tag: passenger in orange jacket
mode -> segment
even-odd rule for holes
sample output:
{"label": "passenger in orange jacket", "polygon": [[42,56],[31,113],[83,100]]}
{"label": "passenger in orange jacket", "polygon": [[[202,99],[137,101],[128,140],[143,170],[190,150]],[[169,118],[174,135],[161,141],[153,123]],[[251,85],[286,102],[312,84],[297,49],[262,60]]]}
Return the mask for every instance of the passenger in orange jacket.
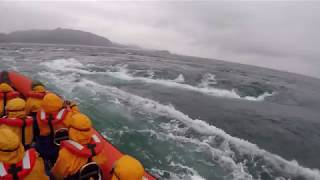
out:
{"label": "passenger in orange jacket", "polygon": [[[92,173],[94,177],[101,176],[101,172],[99,167],[103,165],[107,162],[105,149],[104,148],[103,141],[98,134],[96,134],[92,128],[91,121],[86,115],[78,113],[72,116],[72,119],[69,130],[69,140],[62,141],[60,147],[59,155],[57,160],[54,166],[51,171],[53,175],[56,179],[73,178],[78,179],[79,177],[84,178],[93,177],[87,174]],[[93,165],[97,168],[95,173],[90,172],[86,174],[84,169],[90,165]]]}
{"label": "passenger in orange jacket", "polygon": [[64,101],[60,97],[55,94],[51,93],[47,93],[44,97],[41,103],[41,107],[37,113],[37,123],[39,130],[39,136],[36,137],[36,145],[37,149],[40,154],[45,160],[49,168],[53,165],[57,157],[59,148],[54,144],[54,137],[56,130],[63,128],[68,128],[71,120],[71,117],[73,113],[68,106],[64,106]]}
{"label": "passenger in orange jacket", "polygon": [[[42,83],[38,81],[34,81],[31,86],[31,91],[27,94],[26,109],[26,114],[32,116],[35,122],[37,118],[37,113],[41,108],[41,104],[45,95],[49,93],[50,93]],[[73,102],[69,101],[65,101],[63,107],[69,108],[71,111],[75,112],[79,111],[77,105]],[[39,136],[39,128],[37,123],[34,123],[34,128],[35,136]]]}
{"label": "passenger in orange jacket", "polygon": [[0,118],[0,127],[4,126],[10,129],[17,134],[20,138],[23,145],[26,149],[30,148],[31,145],[33,141],[33,121],[32,117],[28,116],[26,116],[25,109],[25,101],[20,98],[16,98],[9,101],[8,102],[6,106],[6,112],[7,116]]}
{"label": "passenger in orange jacket", "polygon": [[26,150],[25,152],[24,148],[20,142],[18,136],[8,128],[1,127],[0,130],[0,179],[8,180],[12,179],[13,180],[17,180],[21,179],[28,180],[41,179],[45,180],[49,179],[45,172],[43,160],[39,157],[37,152],[33,149]]}
{"label": "passenger in orange jacket", "polygon": [[27,94],[26,107],[26,111],[27,115],[30,115],[35,117],[37,112],[38,112],[41,106],[41,103],[43,99],[46,94],[47,91],[44,85],[40,82],[34,81],[31,86],[31,91]]}
{"label": "passenger in orange jacket", "polygon": [[80,113],[80,111],[77,104],[76,103],[76,102],[68,100],[65,100],[64,103],[64,107],[66,107],[70,109],[73,113]]}
{"label": "passenger in orange jacket", "polygon": [[123,155],[121,158],[114,163],[113,168],[110,173],[110,180],[142,180],[144,176],[144,169],[141,163],[136,159],[128,155]]}
{"label": "passenger in orange jacket", "polygon": [[5,115],[5,109],[6,103],[10,100],[14,98],[16,98],[20,96],[19,92],[15,91],[10,85],[10,81],[8,72],[4,71],[1,73],[0,84],[0,117],[1,117]]}

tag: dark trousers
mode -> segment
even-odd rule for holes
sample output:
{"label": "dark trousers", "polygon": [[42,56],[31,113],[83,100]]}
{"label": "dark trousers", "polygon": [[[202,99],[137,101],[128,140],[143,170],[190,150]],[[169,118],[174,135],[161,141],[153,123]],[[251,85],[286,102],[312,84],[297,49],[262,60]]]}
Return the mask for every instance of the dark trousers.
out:
{"label": "dark trousers", "polygon": [[58,156],[59,147],[54,144],[51,136],[38,136],[36,139],[36,148],[40,155],[45,161],[49,161],[53,166]]}

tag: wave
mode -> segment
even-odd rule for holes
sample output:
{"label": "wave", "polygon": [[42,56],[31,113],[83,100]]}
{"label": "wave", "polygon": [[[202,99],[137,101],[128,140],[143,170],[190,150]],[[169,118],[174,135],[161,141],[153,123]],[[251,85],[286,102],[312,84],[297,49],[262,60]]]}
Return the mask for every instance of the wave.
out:
{"label": "wave", "polygon": [[140,81],[145,83],[156,84],[164,86],[173,88],[177,88],[200,93],[211,96],[221,97],[228,98],[241,99],[251,101],[263,101],[267,97],[274,95],[274,93],[265,92],[257,97],[249,96],[241,97],[234,89],[230,90],[221,89],[210,87],[209,85],[214,83],[214,76],[211,74],[207,74],[203,80],[198,87],[187,84],[182,84],[185,80],[181,73],[177,78],[173,80],[163,79],[154,79],[146,77],[139,77],[131,75],[126,65],[116,65],[114,68],[118,71],[111,71],[109,70],[105,72],[98,72],[90,71],[85,69],[86,67],[82,63],[75,59],[71,58],[72,59],[59,59],[47,62],[41,64],[51,69],[59,71],[69,71],[76,72],[84,74],[100,74],[107,75],[111,77],[123,80],[130,81]]}
{"label": "wave", "polygon": [[19,72],[19,67],[18,69],[17,63],[14,58],[5,56],[1,57],[0,58],[0,62],[2,62],[3,62],[3,64],[1,63],[0,66],[0,70],[3,70],[10,71],[10,70]]}
{"label": "wave", "polygon": [[60,59],[52,60],[40,63],[50,69],[58,71],[70,71],[80,73],[87,74],[91,73],[89,71],[85,70],[86,67],[79,61],[73,58],[68,58],[70,59]]}
{"label": "wave", "polygon": [[170,166],[177,166],[183,169],[186,169],[192,173],[191,177],[189,178],[192,180],[206,180],[198,174],[199,173],[194,170],[194,169],[187,166],[183,165],[179,163],[172,162],[171,161]]}
{"label": "wave", "polygon": [[181,179],[186,180],[206,180],[206,179],[199,175],[197,171],[194,170],[194,169],[187,166],[183,165],[179,163],[171,162],[170,165],[172,167],[179,167],[181,169],[187,170],[187,171],[191,173],[192,174],[185,175],[184,174],[182,178],[181,175],[174,173],[165,171],[160,169],[154,168],[151,169],[151,171],[156,173],[157,174],[162,174],[169,173],[170,175],[170,180],[177,180]]}
{"label": "wave", "polygon": [[120,99],[129,103],[135,107],[139,107],[148,112],[152,112],[164,116],[168,116],[175,119],[179,120],[189,127],[196,131],[200,134],[210,136],[219,136],[224,138],[224,140],[233,145],[243,154],[251,155],[262,157],[271,164],[274,168],[292,178],[301,176],[307,179],[320,179],[320,172],[317,170],[312,170],[301,166],[295,161],[288,161],[277,155],[272,154],[266,151],[261,149],[256,145],[249,142],[245,140],[234,137],[228,134],[221,129],[215,127],[210,125],[204,121],[197,119],[192,119],[187,115],[175,109],[174,107],[161,104],[155,101],[131,94],[123,91],[117,88],[101,85],[95,82],[87,80],[82,80],[83,85],[88,86],[93,86],[97,88],[101,88],[103,90],[100,92],[106,92],[115,96]]}
{"label": "wave", "polygon": [[[176,80],[154,79],[143,77],[136,77],[131,75],[126,65],[119,65],[115,67],[118,71],[112,72],[114,71],[110,71],[106,72],[106,74],[115,78],[116,78],[129,81],[141,81],[147,83],[157,84],[169,87],[178,88],[186,90],[193,91],[201,93],[212,96],[222,97],[229,98],[242,99],[252,101],[262,101],[267,97],[272,96],[274,93],[265,92],[257,97],[249,96],[241,97],[239,94],[238,95],[234,89],[230,90],[221,89],[210,87],[209,85],[214,83],[214,79],[215,77],[211,74],[207,74],[207,75],[203,80],[201,85],[200,83],[200,87],[197,87],[187,84],[178,83]],[[183,79],[178,77],[177,79]],[[183,80],[184,82],[184,77]]]}
{"label": "wave", "polygon": [[216,81],[216,77],[215,75],[210,73],[205,73],[207,74],[204,74],[199,85],[198,86],[198,87],[203,88],[207,88],[211,86],[211,85],[215,85],[218,84],[217,79]]}
{"label": "wave", "polygon": [[178,77],[171,81],[178,83],[184,83],[185,82],[185,78],[184,78],[183,74],[179,74]]}
{"label": "wave", "polygon": [[[297,161],[288,161],[277,155],[270,153],[247,141],[230,135],[223,131],[223,130],[211,125],[200,119],[192,119],[187,115],[177,110],[172,105],[163,105],[156,101],[138,96],[124,91],[112,86],[102,85],[96,82],[86,79],[82,79],[74,83],[77,85],[72,85],[72,88],[81,87],[84,89],[92,89],[91,86],[96,91],[118,99],[120,101],[125,102],[124,104],[129,105],[135,108],[140,109],[146,112],[153,113],[158,115],[175,119],[182,123],[189,128],[207,138],[200,140],[172,134],[166,134],[173,139],[178,139],[181,141],[189,141],[193,143],[211,148],[214,157],[220,157],[219,162],[226,164],[228,168],[232,168],[234,172],[233,178],[240,177],[246,177],[242,179],[250,179],[251,175],[247,173],[248,168],[244,168],[244,164],[233,159],[235,154],[254,159],[256,157],[263,159],[266,164],[263,166],[269,166],[281,174],[280,178],[283,177],[294,179],[308,179],[313,180],[320,179],[320,171],[316,169],[311,169],[300,166]],[[210,140],[213,140],[217,137],[223,140],[224,148],[221,150],[214,148],[210,144]],[[66,80],[63,76],[59,77],[55,74],[52,75],[56,78],[56,84]],[[42,72],[43,76],[49,77],[50,72]],[[70,84],[75,82],[69,82]]]}
{"label": "wave", "polygon": [[[114,87],[104,86],[92,81],[86,79],[76,82],[73,80],[77,78],[74,74],[68,74],[66,78],[64,75],[56,75],[55,73],[47,72],[39,72],[39,75],[45,78],[50,80],[59,87],[65,87],[61,90],[70,95],[73,90],[81,87],[90,91],[92,86],[97,92],[106,94],[112,98],[113,103],[120,104],[120,101],[125,102],[123,104],[127,104],[129,103],[131,107],[136,107],[141,109],[149,113],[154,113],[159,115],[168,114],[165,116],[176,117],[171,110],[163,110],[159,109],[159,105],[151,100],[144,101],[142,97],[136,96],[126,92],[120,90]],[[179,131],[181,130],[172,123],[167,125],[167,127],[172,129],[171,133],[166,134],[153,131],[154,130],[148,130],[148,132],[152,131],[153,134],[156,134],[156,137],[161,140],[168,141],[172,140],[181,142],[194,144],[196,147],[200,146],[203,148],[208,148],[212,153],[213,159],[219,159],[220,164],[222,164],[226,168],[231,168],[233,174],[239,179],[249,179],[243,177],[250,177],[252,176],[245,172],[243,170],[242,164],[238,164],[230,157],[223,154],[228,154],[218,149],[212,148],[208,143],[200,141],[196,139],[192,139],[172,134],[173,131]],[[174,179],[186,179],[172,172],[171,175]],[[190,179],[198,178],[198,174],[193,172],[192,174],[193,178]],[[172,106],[160,105],[164,107],[173,108]],[[147,102],[146,106],[141,107],[141,104],[145,104]],[[157,109],[154,110],[148,110],[153,107]]]}
{"label": "wave", "polygon": [[[231,171],[228,175],[229,179],[238,180],[246,180],[253,179],[252,175],[248,172],[245,171],[246,167],[243,163],[237,163],[233,158],[233,153],[230,151],[226,149],[221,150],[215,147],[213,147],[208,143],[209,139],[203,139],[201,140],[180,135],[176,135],[172,132],[164,133],[160,132],[156,132],[153,130],[138,130],[138,132],[145,133],[150,133],[150,138],[152,138],[156,137],[158,140],[167,142],[169,141],[173,141],[177,143],[178,145],[179,143],[186,144],[191,144],[195,147],[194,151],[198,152],[202,153],[200,152],[206,153],[204,152],[209,151],[211,153],[211,157],[207,160],[213,160],[219,164],[219,166],[223,167],[225,171],[227,170]],[[191,174],[196,177],[199,175],[201,177],[197,172],[190,170]],[[179,131],[179,128],[175,127],[172,128],[176,130],[177,131]],[[212,167],[216,166],[213,163]],[[174,124],[170,126],[175,126]]]}

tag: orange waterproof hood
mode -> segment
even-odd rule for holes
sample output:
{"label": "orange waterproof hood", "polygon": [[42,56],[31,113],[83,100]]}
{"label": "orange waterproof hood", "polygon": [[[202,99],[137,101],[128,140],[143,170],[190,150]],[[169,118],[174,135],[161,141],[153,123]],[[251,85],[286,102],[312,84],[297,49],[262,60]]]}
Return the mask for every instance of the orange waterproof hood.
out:
{"label": "orange waterproof hood", "polygon": [[58,96],[57,95],[52,93],[49,93],[45,95],[41,104],[41,107],[45,112],[50,113],[56,112],[60,110],[63,106],[64,101]]}

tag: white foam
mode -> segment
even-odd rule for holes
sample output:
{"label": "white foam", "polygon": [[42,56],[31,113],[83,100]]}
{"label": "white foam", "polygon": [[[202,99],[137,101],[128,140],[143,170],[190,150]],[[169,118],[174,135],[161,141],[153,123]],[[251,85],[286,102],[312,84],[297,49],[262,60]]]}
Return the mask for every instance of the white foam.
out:
{"label": "white foam", "polygon": [[209,85],[215,85],[217,84],[216,77],[215,75],[210,73],[206,73],[205,76],[204,74],[201,80],[201,82],[198,86],[201,88],[207,88],[211,86]]}
{"label": "white foam", "polygon": [[77,85],[76,83],[72,83],[78,79],[77,74],[73,73],[72,73],[65,75],[61,76],[57,76],[55,73],[49,72],[43,72],[45,71],[37,73],[40,75],[38,76],[40,76],[50,80],[52,84],[57,85],[59,85],[59,87],[63,87],[63,89],[61,89],[69,95],[71,95],[73,91]]}
{"label": "white foam", "polygon": [[67,51],[69,49],[61,48],[54,48],[51,50],[56,51]]}
{"label": "white foam", "polygon": [[270,93],[268,92],[266,92],[262,94],[257,97],[247,96],[244,97],[244,99],[251,101],[262,101],[267,97],[269,97],[275,95],[275,93],[274,92]]}
{"label": "white foam", "polygon": [[191,178],[191,180],[205,180],[205,178],[204,178],[199,175],[192,175]]}
{"label": "white foam", "polygon": [[166,173],[169,173],[170,174],[170,178],[169,179],[165,178],[165,179],[170,180],[180,180],[182,179],[178,177],[178,175],[171,172],[168,172],[168,171],[156,168],[151,168],[151,172],[154,172],[155,174],[162,175]]}
{"label": "white foam", "polygon": [[57,71],[69,71],[86,74],[90,74],[90,72],[86,70],[84,70],[85,66],[80,62],[77,60],[73,58],[70,58],[66,59],[59,59],[43,62],[41,64],[52,70]]}
{"label": "white foam", "polygon": [[120,105],[121,103],[118,98],[114,98],[116,99],[111,100],[111,102],[117,105]]}
{"label": "white foam", "polygon": [[152,78],[150,79],[154,78],[155,74],[155,72],[151,69],[147,69],[149,70],[135,70],[131,73],[134,75],[136,75],[138,73],[146,73],[147,76],[148,74],[148,78]]}
{"label": "white foam", "polygon": [[34,49],[32,48],[20,48],[20,50],[24,51],[28,50],[26,51],[32,51]]}
{"label": "white foam", "polygon": [[[257,97],[250,96],[242,97],[233,89],[229,90],[214,88],[209,86],[210,84],[214,84],[215,80],[215,76],[212,74],[207,74],[203,80],[202,84],[198,87],[193,86],[188,84],[182,84],[185,80],[183,75],[179,74],[177,78],[173,80],[161,79],[155,79],[143,77],[138,77],[131,75],[128,71],[127,65],[118,65],[115,67],[118,71],[98,72],[91,72],[84,69],[86,68],[82,63],[75,59],[71,58],[69,59],[59,59],[42,63],[42,64],[51,69],[57,71],[68,71],[75,72],[83,74],[103,74],[119,79],[129,81],[141,81],[147,83],[156,84],[165,86],[173,88],[177,88],[197,92],[202,93],[207,95],[228,98],[241,99],[251,101],[263,101],[267,97],[274,95],[274,93],[265,93]],[[153,77],[154,74],[149,74]]]}
{"label": "white foam", "polygon": [[151,70],[147,70],[147,72],[149,76],[149,78],[152,78],[150,79],[154,78],[155,73],[153,73],[155,72]]}
{"label": "white foam", "polygon": [[154,79],[143,77],[137,77],[133,76],[128,72],[127,65],[118,65],[117,68],[118,71],[114,72],[108,71],[106,74],[115,78],[116,78],[129,81],[140,81],[148,83],[157,84],[165,86],[174,88],[178,88],[201,93],[212,96],[222,97],[229,98],[242,99],[252,101],[263,101],[266,97],[274,95],[269,93],[265,93],[257,97],[247,96],[242,98],[239,94],[238,95],[234,89],[230,90],[227,90],[215,88],[209,86],[210,84],[214,84],[215,80],[215,76],[212,74],[207,74],[203,80],[199,87],[197,87],[187,84],[182,84],[183,81],[184,83],[184,78],[182,74],[179,75],[176,79],[172,80],[158,79]]}
{"label": "white foam", "polygon": [[179,74],[178,77],[171,81],[178,83],[184,83],[185,81],[183,74]]}
{"label": "white foam", "polygon": [[186,169],[192,173],[191,177],[189,178],[192,180],[206,180],[206,179],[200,176],[197,171],[194,170],[194,169],[187,166],[183,165],[179,163],[177,163],[171,162],[170,166],[177,166],[183,169]]}
{"label": "white foam", "polygon": [[[163,141],[173,141],[185,144],[188,143],[193,144],[195,148],[193,149],[194,151],[203,152],[205,148],[206,149],[210,151],[212,156],[212,159],[206,159],[209,160],[213,160],[218,163],[222,167],[226,170],[230,170],[229,178],[243,180],[243,179],[247,180],[252,179],[252,177],[249,173],[244,171],[245,167],[242,163],[236,163],[232,158],[234,154],[231,151],[223,149],[224,151],[221,150],[216,148],[211,147],[207,141],[208,140],[200,140],[192,138],[189,138],[182,136],[175,135],[171,133],[166,133],[156,132],[153,130],[137,130],[140,132],[147,132],[154,136]],[[198,176],[197,172],[192,171],[194,176]]]}

